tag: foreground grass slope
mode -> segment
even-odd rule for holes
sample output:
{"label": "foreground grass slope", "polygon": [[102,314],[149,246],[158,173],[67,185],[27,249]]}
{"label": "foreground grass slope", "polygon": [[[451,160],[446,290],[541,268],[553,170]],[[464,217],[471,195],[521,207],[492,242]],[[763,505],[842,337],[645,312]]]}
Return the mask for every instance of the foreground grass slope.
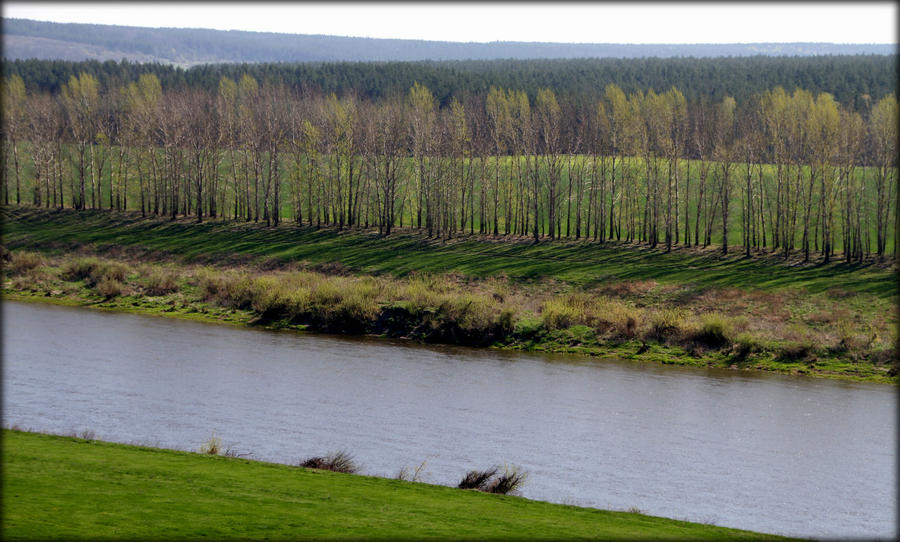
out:
{"label": "foreground grass slope", "polygon": [[773,539],[777,537],[626,512],[613,512],[553,504],[418,483],[328,472],[239,459],[123,445],[83,439],[3,430],[3,539],[201,539],[312,539],[425,539],[486,539]]}

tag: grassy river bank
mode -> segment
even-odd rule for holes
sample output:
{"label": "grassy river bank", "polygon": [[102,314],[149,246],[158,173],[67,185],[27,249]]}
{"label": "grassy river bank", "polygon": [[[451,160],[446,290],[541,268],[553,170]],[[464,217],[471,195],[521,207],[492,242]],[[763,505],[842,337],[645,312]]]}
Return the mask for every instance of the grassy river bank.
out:
{"label": "grassy river bank", "polygon": [[896,354],[897,296],[894,268],[878,263],[813,265],[768,257],[721,256],[719,251],[681,248],[668,253],[632,245],[562,241],[541,243],[473,236],[438,242],[406,230],[385,239],[370,231],[342,231],[285,225],[275,228],[232,222],[191,223],[101,211],[53,211],[23,207],[5,209],[3,232],[5,254],[3,292],[6,299],[48,302],[237,324],[336,333],[371,334],[430,342],[623,358],[643,362],[772,371],[878,382],[898,382]]}
{"label": "grassy river bank", "polygon": [[692,539],[782,539],[774,536],[650,516],[635,512],[618,512],[568,506],[428,484],[294,467],[231,457],[167,450],[3,429],[2,535],[4,540],[83,539],[467,539]]}

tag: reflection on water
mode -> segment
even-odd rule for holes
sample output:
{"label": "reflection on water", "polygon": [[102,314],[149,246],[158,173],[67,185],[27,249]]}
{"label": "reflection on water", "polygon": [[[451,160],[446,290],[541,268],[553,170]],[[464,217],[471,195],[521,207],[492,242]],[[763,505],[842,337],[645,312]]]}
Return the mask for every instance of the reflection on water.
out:
{"label": "reflection on water", "polygon": [[530,473],[522,494],[530,498],[619,510],[635,507],[651,514],[787,535],[833,537],[862,536],[892,537],[896,532],[896,390],[893,386],[648,365],[448,347],[425,347],[392,341],[279,333],[70,308],[3,302],[3,422],[57,433],[91,428],[102,439],[195,450],[213,433],[239,452],[252,452],[252,458],[287,463],[341,449],[352,452],[367,474],[394,476],[401,468],[426,462],[426,481],[455,485],[466,470],[503,462],[518,465]]}

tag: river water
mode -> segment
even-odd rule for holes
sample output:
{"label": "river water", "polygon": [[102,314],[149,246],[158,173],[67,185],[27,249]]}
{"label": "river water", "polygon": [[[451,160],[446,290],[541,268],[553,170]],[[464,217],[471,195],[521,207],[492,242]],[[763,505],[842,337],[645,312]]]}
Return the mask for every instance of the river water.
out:
{"label": "river water", "polygon": [[57,306],[3,302],[3,424],[57,433],[90,430],[100,439],[196,451],[213,433],[234,450],[260,460],[288,463],[338,450],[351,451],[364,473],[392,477],[404,466],[413,468],[425,460],[424,481],[454,486],[467,470],[508,463],[529,472],[521,493],[528,498],[617,510],[635,507],[648,514],[787,535],[830,538],[893,537],[897,534],[897,388],[890,386],[763,374],[652,366],[642,364],[449,347],[427,347],[386,340],[274,332]]}

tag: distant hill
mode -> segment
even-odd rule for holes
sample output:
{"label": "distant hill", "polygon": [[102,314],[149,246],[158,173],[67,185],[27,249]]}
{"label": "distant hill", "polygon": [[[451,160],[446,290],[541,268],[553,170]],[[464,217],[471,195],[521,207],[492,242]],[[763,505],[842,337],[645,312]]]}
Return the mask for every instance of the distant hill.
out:
{"label": "distant hill", "polygon": [[581,44],[518,42],[465,43],[459,42],[364,38],[199,29],[149,28],[126,26],[44,22],[25,19],[3,19],[3,55],[4,59],[121,60],[170,64],[184,67],[213,63],[380,61],[598,58],[687,57],[798,56],[871,54],[888,55],[896,53],[896,45],[872,44],[795,43],[715,44]]}

